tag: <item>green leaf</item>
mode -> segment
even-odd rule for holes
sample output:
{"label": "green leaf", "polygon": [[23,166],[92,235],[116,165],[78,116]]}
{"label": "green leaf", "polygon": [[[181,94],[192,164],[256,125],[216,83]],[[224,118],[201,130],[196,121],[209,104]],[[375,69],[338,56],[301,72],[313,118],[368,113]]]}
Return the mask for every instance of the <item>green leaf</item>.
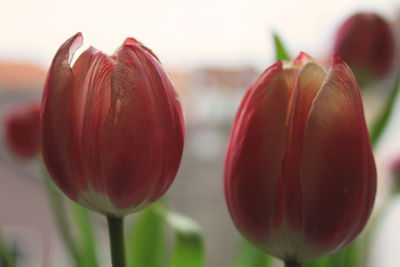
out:
{"label": "green leaf", "polygon": [[78,251],[79,255],[79,266],[86,267],[86,266],[97,267],[98,265],[96,253],[96,244],[94,240],[93,227],[89,211],[83,207],[71,201],[69,201],[70,206],[72,209],[75,221],[76,223],[80,238],[79,249]]}
{"label": "green leaf", "polygon": [[290,60],[290,57],[286,51],[285,47],[284,47],[283,43],[277,34],[278,33],[274,33],[273,35],[274,41],[275,46],[276,60]]}
{"label": "green leaf", "polygon": [[135,223],[131,227],[128,232],[128,241],[127,239],[128,247],[128,267],[159,267],[164,266],[166,249],[165,234],[163,226],[164,222],[155,210],[157,204],[154,204],[147,208],[140,213]]}
{"label": "green leaf", "polygon": [[169,267],[203,267],[205,262],[204,257],[204,247],[201,229],[197,223],[193,220],[183,215],[163,209],[159,209],[159,213],[173,230],[175,234],[175,244],[173,250],[172,258]]}
{"label": "green leaf", "polygon": [[[17,265],[16,257],[6,239],[7,238],[4,238],[2,230],[0,228],[0,259],[4,261],[6,267],[16,267]],[[1,266],[1,261],[0,264]]]}
{"label": "green leaf", "polygon": [[[92,231],[93,227],[87,210],[71,201],[64,202],[64,196],[54,183],[50,177],[45,166],[41,162],[44,179],[44,183],[48,196],[51,209],[56,222],[57,227],[66,248],[74,262],[75,266],[80,267],[85,267],[90,266],[97,267],[98,265],[95,252],[95,244]],[[67,216],[67,209],[72,209],[75,221],[79,234],[81,238],[80,243],[72,233],[69,219],[73,219]]]}
{"label": "green leaf", "polygon": [[359,261],[358,246],[356,242],[354,242],[349,246],[334,254],[330,255],[330,256],[315,260],[304,264],[303,267],[336,267],[340,266],[347,267],[358,267],[360,266]]}
{"label": "green leaf", "polygon": [[247,240],[243,239],[240,246],[239,251],[234,261],[234,267],[267,267],[271,266],[271,259],[272,257],[265,253],[261,251],[248,242]]}
{"label": "green leaf", "polygon": [[394,108],[395,101],[397,98],[400,87],[400,69],[397,74],[393,88],[392,88],[390,93],[383,108],[376,119],[375,120],[370,128],[370,137],[372,145],[374,148],[376,146],[386,127],[388,123]]}
{"label": "green leaf", "polygon": [[80,263],[79,251],[77,250],[76,243],[73,237],[69,227],[66,213],[66,209],[63,198],[61,193],[54,183],[51,179],[43,163],[42,162],[42,167],[44,179],[44,183],[45,187],[49,200],[50,207],[56,222],[56,225],[66,248],[73,260],[76,266],[81,266]]}
{"label": "green leaf", "polygon": [[[329,267],[330,261],[330,257],[327,257],[319,259],[309,262],[303,264],[303,267]],[[340,267],[340,265],[337,265],[337,267]]]}

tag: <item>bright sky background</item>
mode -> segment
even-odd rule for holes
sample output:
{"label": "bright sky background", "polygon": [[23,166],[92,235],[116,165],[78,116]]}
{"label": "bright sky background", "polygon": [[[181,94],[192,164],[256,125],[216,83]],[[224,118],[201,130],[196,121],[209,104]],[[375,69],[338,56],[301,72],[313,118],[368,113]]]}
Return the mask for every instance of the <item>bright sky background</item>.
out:
{"label": "bright sky background", "polygon": [[394,18],[400,7],[399,0],[338,0],[332,1],[310,0],[248,0],[244,1],[230,0],[164,0],[128,1],[124,0],[100,1],[71,0],[67,1],[53,0],[22,0],[4,1],[0,10],[0,59],[26,59],[30,61],[37,61],[47,68],[57,48],[69,37],[78,31],[84,34],[84,47],[92,46],[111,54],[127,36],[135,37],[152,49],[166,65],[190,65],[202,63],[223,64],[238,64],[246,62],[263,66],[270,63],[273,57],[273,50],[270,33],[273,29],[281,35],[292,53],[303,50],[314,56],[322,54],[331,46],[330,40],[338,24],[351,13],[360,10],[375,10],[390,19]]}

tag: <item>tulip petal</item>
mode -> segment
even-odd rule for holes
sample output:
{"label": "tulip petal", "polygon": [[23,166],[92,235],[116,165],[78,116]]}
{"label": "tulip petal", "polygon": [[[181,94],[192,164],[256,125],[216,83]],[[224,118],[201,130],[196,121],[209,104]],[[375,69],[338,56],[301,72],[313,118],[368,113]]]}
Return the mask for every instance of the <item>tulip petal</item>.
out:
{"label": "tulip petal", "polygon": [[77,188],[71,175],[71,171],[69,167],[68,149],[69,131],[68,123],[69,109],[69,105],[71,97],[71,93],[74,85],[74,80],[71,69],[69,64],[76,49],[80,47],[83,39],[81,33],[77,33],[63,44],[57,52],[53,60],[46,79],[42,101],[41,112],[42,146],[42,155],[50,174],[58,186],[72,199],[76,199],[77,195]]}
{"label": "tulip petal", "polygon": [[184,130],[180,104],[173,86],[155,58],[139,45],[124,45],[118,52],[116,65],[112,77],[111,107],[103,128],[101,148],[102,174],[106,184],[107,193],[113,204],[119,208],[131,207],[133,210],[140,207],[138,205],[153,201],[161,196],[171,184],[177,172],[183,148]]}
{"label": "tulip petal", "polygon": [[[306,257],[313,258],[317,255],[322,257],[321,252],[340,248],[351,241],[361,231],[372,209],[376,185],[376,172],[370,143],[364,117],[360,91],[354,76],[348,67],[338,56],[334,56],[333,65],[323,86],[317,95],[312,105],[305,128],[300,173],[303,196],[303,213],[305,238],[312,247],[313,256],[309,255]],[[304,258],[300,260],[308,260]]]}
{"label": "tulip petal", "polygon": [[113,55],[114,58],[116,58],[119,52],[123,47],[127,46],[131,46],[135,47],[139,46],[147,52],[150,53],[160,64],[160,61],[156,55],[148,48],[145,46],[140,42],[135,39],[136,38],[128,37],[124,42],[117,50]]}
{"label": "tulip petal", "polygon": [[299,56],[292,62],[292,65],[295,67],[301,67],[307,63],[311,61],[313,61],[312,57],[311,57],[307,54],[304,52],[300,52]]}
{"label": "tulip petal", "polygon": [[[71,98],[69,123],[70,125],[70,139],[69,144],[70,166],[72,174],[81,191],[88,191],[92,190],[98,193],[105,193],[105,183],[101,176],[101,165],[99,153],[99,140],[102,127],[109,110],[111,98],[111,76],[115,63],[110,57],[99,51],[91,47],[84,52],[77,60],[72,69],[75,80]],[[98,206],[93,203],[86,203],[87,205]],[[86,197],[86,201],[91,202],[87,199],[98,199]],[[85,193],[80,197],[85,198]],[[104,201],[102,198],[96,201]]]}
{"label": "tulip petal", "polygon": [[272,66],[249,88],[236,116],[225,160],[225,175],[224,180],[225,194],[230,212],[235,223],[245,236],[254,242],[259,242],[261,247],[268,247],[275,251],[275,255],[279,255],[280,249],[275,242],[267,242],[273,232],[273,224],[275,208],[275,200],[280,197],[275,191],[282,159],[286,150],[287,130],[286,122],[288,115],[287,107],[295,84],[296,69],[282,69],[282,63],[278,62]]}
{"label": "tulip petal", "polygon": [[326,77],[326,73],[324,69],[308,57],[302,54],[297,58],[305,57],[308,62],[300,69],[297,80],[296,89],[293,95],[290,110],[288,141],[287,149],[282,166],[280,178],[280,182],[281,188],[277,191],[285,197],[279,198],[286,203],[277,203],[277,205],[281,205],[280,209],[284,209],[285,219],[287,223],[292,229],[300,231],[302,228],[302,210],[297,207],[301,207],[302,197],[300,182],[299,170],[303,140],[304,130],[307,118],[313,101],[315,96],[319,90]]}

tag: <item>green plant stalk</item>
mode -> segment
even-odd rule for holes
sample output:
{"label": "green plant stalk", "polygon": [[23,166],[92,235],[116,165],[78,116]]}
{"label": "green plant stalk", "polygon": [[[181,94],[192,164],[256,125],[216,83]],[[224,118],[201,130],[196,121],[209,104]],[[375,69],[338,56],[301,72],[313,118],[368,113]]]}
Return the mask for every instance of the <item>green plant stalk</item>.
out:
{"label": "green plant stalk", "polygon": [[2,232],[0,228],[0,255],[3,259],[5,262],[6,266],[11,267],[17,267],[15,255],[13,254],[11,249],[9,246],[9,245],[4,237]]}
{"label": "green plant stalk", "polygon": [[74,215],[74,217],[77,223],[78,228],[81,237],[79,249],[79,253],[80,266],[84,267],[88,266],[93,267],[97,267],[98,265],[94,239],[91,220],[90,215],[87,210],[83,207],[69,200],[70,206]]}
{"label": "green plant stalk", "polygon": [[370,136],[372,147],[375,148],[388,123],[395,105],[395,101],[397,98],[400,88],[400,70],[398,70],[393,88],[392,88],[383,108],[373,123],[369,131],[370,132]]}
{"label": "green plant stalk", "polygon": [[123,231],[123,217],[116,217],[109,215],[107,217],[110,241],[111,254],[112,264],[113,267],[126,267],[125,252],[125,247]]}
{"label": "green plant stalk", "polygon": [[80,259],[79,252],[78,252],[72,237],[67,221],[66,213],[64,203],[61,195],[56,189],[53,183],[45,170],[43,170],[45,175],[44,182],[46,191],[49,198],[50,206],[54,216],[56,223],[58,229],[61,235],[64,244],[66,248],[71,255],[74,261],[76,266],[81,266],[79,265]]}
{"label": "green plant stalk", "polygon": [[285,267],[301,267],[302,265],[302,264],[297,262],[291,261],[285,261]]}

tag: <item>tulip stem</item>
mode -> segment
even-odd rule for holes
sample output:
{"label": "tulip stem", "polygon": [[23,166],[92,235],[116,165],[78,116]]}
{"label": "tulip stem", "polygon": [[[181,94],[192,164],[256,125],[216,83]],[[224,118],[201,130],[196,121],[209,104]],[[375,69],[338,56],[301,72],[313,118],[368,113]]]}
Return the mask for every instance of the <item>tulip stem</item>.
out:
{"label": "tulip stem", "polygon": [[111,254],[112,264],[113,267],[125,267],[126,265],[125,254],[125,248],[123,230],[123,217],[116,217],[109,215],[107,217],[110,241]]}
{"label": "tulip stem", "polygon": [[285,267],[301,267],[302,265],[303,264],[293,261],[285,261]]}

